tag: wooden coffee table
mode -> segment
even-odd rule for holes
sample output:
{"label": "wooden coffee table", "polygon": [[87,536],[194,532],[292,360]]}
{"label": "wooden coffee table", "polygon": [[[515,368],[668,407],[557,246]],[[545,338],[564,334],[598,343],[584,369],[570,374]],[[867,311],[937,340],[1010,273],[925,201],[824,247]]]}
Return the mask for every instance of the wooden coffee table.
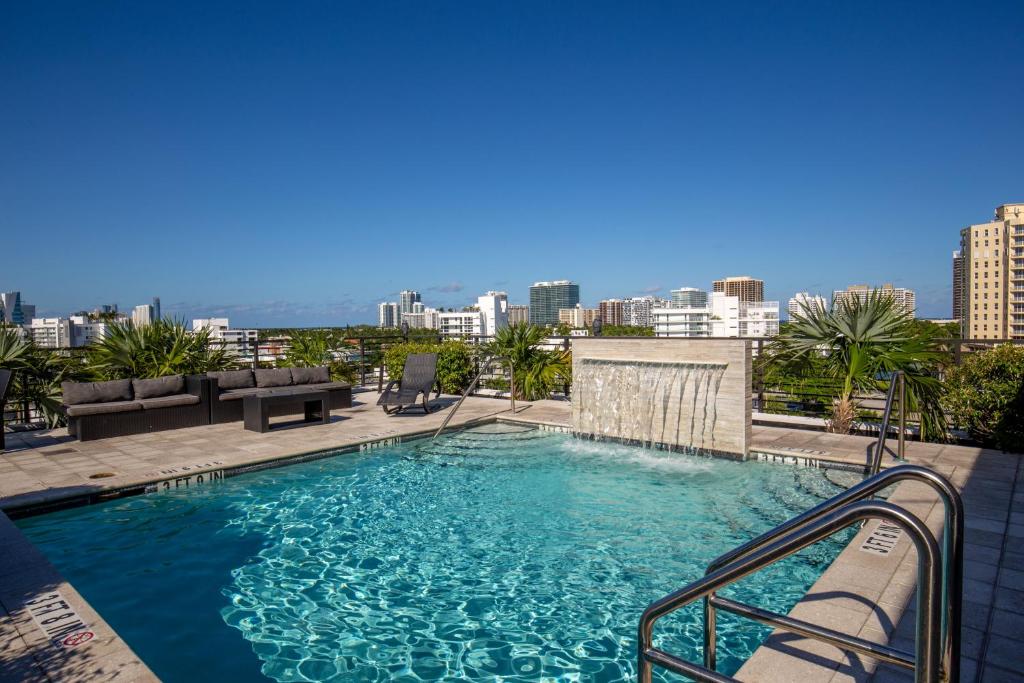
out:
{"label": "wooden coffee table", "polygon": [[272,408],[276,406],[295,406],[302,404],[305,423],[329,424],[330,419],[329,392],[321,390],[283,387],[279,389],[268,389],[243,398],[244,429],[264,433],[270,431],[269,419]]}

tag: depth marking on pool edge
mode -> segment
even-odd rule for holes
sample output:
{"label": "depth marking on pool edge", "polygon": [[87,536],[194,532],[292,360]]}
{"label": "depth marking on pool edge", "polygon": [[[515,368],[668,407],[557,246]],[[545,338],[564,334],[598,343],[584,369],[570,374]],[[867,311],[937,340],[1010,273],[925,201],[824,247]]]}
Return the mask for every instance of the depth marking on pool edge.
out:
{"label": "depth marking on pool edge", "polygon": [[26,602],[26,607],[36,624],[54,646],[60,649],[70,649],[91,641],[96,635],[58,591],[51,591]]}
{"label": "depth marking on pool edge", "polygon": [[148,486],[146,491],[151,492],[159,490],[166,491],[175,489],[192,487],[204,484],[210,482],[223,480],[225,475],[224,470],[212,470],[204,472],[177,477],[160,481]]}
{"label": "depth marking on pool edge", "polygon": [[859,548],[860,551],[883,556],[889,555],[895,548],[902,535],[903,531],[900,527],[888,522],[880,522],[862,544]]}

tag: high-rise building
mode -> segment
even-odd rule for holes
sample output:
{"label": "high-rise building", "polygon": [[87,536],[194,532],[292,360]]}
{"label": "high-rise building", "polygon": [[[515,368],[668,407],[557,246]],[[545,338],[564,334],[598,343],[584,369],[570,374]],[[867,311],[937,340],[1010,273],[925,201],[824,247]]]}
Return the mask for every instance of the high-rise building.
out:
{"label": "high-rise building", "polygon": [[436,309],[425,306],[421,303],[414,304],[414,313],[407,313],[402,315],[402,321],[406,322],[410,329],[439,329],[440,325],[440,312]]}
{"label": "high-rise building", "polygon": [[13,292],[0,293],[0,306],[3,310],[3,322],[8,324],[19,325],[27,324],[22,309],[21,296],[19,291],[11,291]]}
{"label": "high-rise building", "polygon": [[153,308],[150,304],[143,304],[135,307],[132,313],[131,320],[136,327],[140,327],[148,325],[154,321]]}
{"label": "high-rise building", "polygon": [[516,324],[529,323],[529,306],[520,304],[510,304],[508,307],[508,321],[510,325]]}
{"label": "high-rise building", "polygon": [[895,301],[897,307],[914,316],[916,309],[916,295],[914,290],[895,287],[891,284],[887,283],[878,288],[874,288],[863,284],[848,286],[846,290],[834,290],[832,300],[833,306],[838,306],[843,300],[855,298],[865,301],[873,291],[885,296],[891,296]]}
{"label": "high-rise building", "polygon": [[484,295],[477,298],[477,307],[482,315],[482,325],[480,334],[484,336],[493,336],[501,329],[508,326],[509,322],[508,300],[506,291],[489,291]]}
{"label": "high-rise building", "polygon": [[620,326],[628,324],[625,319],[624,312],[624,302],[619,299],[610,299],[599,302],[598,311],[603,324]]}
{"label": "high-rise building", "polygon": [[707,306],[708,300],[708,293],[701,289],[689,287],[682,287],[682,288],[671,290],[671,307],[678,308],[698,308]]}
{"label": "high-rise building", "polygon": [[559,309],[559,323],[569,325],[570,327],[579,329],[592,327],[595,318],[599,313],[599,309],[584,308],[581,304],[577,304],[574,308]]}
{"label": "high-rise building", "polygon": [[689,307],[664,306],[654,309],[652,314],[656,336],[666,337],[771,337],[779,333],[779,303],[775,301],[763,301],[755,302],[743,301],[737,296],[729,296],[721,292],[714,292],[706,305]]}
{"label": "high-rise building", "polygon": [[952,253],[952,318],[959,322],[962,320],[963,314],[964,287],[966,283],[964,277],[964,260],[959,250]]}
{"label": "high-rise building", "polygon": [[726,296],[737,296],[740,301],[751,302],[759,302],[764,300],[764,281],[746,276],[735,276],[713,281],[713,292],[723,292]]}
{"label": "high-rise building", "polygon": [[960,254],[962,259],[961,318],[961,333],[964,338],[983,339],[1024,339],[1024,203],[1000,205],[996,210],[994,220],[986,223],[971,225],[961,230]]}
{"label": "high-rise building", "polygon": [[421,301],[420,293],[414,290],[402,290],[399,295],[399,314],[412,313],[414,304]]}
{"label": "high-rise building", "polygon": [[566,280],[548,282],[536,282],[530,288],[530,295],[529,314],[531,323],[539,325],[557,325],[559,321],[559,309],[574,308],[580,301],[579,284]]}
{"label": "high-rise building", "polygon": [[258,331],[254,329],[231,329],[228,318],[211,318],[207,319],[193,319],[192,324],[192,331],[209,330],[209,339],[214,343],[215,347],[222,348],[246,361],[252,361],[258,350]]}
{"label": "high-rise building", "polygon": [[399,304],[392,302],[381,302],[378,306],[378,326],[381,328],[394,328],[400,326]]}
{"label": "high-rise building", "polygon": [[34,343],[42,348],[70,348],[73,344],[71,319],[63,318],[35,318],[28,324],[28,329]]}
{"label": "high-rise building", "polygon": [[160,297],[153,297],[152,301],[153,315],[153,319],[158,321],[163,319],[162,316]]}
{"label": "high-rise building", "polygon": [[625,325],[640,327],[649,327],[653,326],[652,312],[655,308],[668,307],[670,302],[660,297],[647,295],[639,297],[633,297],[623,300],[623,320]]}
{"label": "high-rise building", "polygon": [[789,299],[787,310],[791,319],[795,314],[806,315],[805,311],[815,308],[823,312],[828,310],[828,304],[825,298],[820,295],[812,295],[807,292],[799,292]]}
{"label": "high-rise building", "polygon": [[32,319],[36,318],[36,306],[33,304],[22,303],[21,307],[22,307],[23,318],[26,324],[30,323]]}
{"label": "high-rise building", "polygon": [[88,315],[74,315],[69,318],[71,323],[72,347],[79,347],[86,346],[102,339],[106,336],[109,323],[102,321],[94,321],[90,319]]}

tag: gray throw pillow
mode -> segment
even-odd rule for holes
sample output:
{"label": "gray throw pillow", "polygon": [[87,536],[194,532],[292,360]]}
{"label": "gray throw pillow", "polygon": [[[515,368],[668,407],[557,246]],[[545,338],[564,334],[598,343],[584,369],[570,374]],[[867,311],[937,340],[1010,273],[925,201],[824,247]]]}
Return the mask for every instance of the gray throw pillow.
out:
{"label": "gray throw pillow", "polygon": [[252,370],[244,369],[243,370],[207,372],[207,377],[214,378],[218,380],[218,389],[223,390],[249,388],[254,387],[255,383]]}
{"label": "gray throw pillow", "polygon": [[183,393],[185,389],[184,375],[173,375],[152,379],[133,379],[132,383],[135,399],[146,399]]}
{"label": "gray throw pillow", "polygon": [[325,383],[330,381],[330,375],[327,367],[320,367],[304,368],[294,367],[290,369],[293,385],[306,384]]}
{"label": "gray throw pillow", "polygon": [[292,384],[292,378],[290,369],[286,368],[279,369],[258,369],[254,371],[256,384],[257,387],[265,388],[283,386],[288,386]]}
{"label": "gray throw pillow", "polygon": [[133,399],[132,386],[132,381],[128,379],[98,382],[82,383],[62,382],[63,401],[65,405],[72,405],[121,401],[129,401]]}

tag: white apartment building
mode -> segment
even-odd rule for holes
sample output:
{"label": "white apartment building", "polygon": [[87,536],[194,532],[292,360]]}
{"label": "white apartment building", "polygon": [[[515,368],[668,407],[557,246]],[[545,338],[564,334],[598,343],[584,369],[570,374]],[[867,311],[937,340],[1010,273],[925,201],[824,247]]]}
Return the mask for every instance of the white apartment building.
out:
{"label": "white apartment building", "polygon": [[664,308],[669,306],[669,302],[661,297],[647,296],[626,298],[623,302],[623,324],[631,326],[644,327],[653,327],[653,310],[657,308]]}
{"label": "white apartment building", "polygon": [[485,336],[494,336],[499,329],[509,326],[509,309],[507,293],[502,291],[489,291],[484,295],[477,298],[477,307],[482,315],[481,334]]}
{"label": "white apartment building", "polygon": [[72,325],[70,319],[64,318],[33,318],[27,327],[30,335],[35,344],[41,347],[55,349],[73,347]]}
{"label": "white apartment building", "polygon": [[406,313],[402,315],[402,320],[407,323],[410,329],[440,329],[440,313],[437,309],[426,307],[417,302],[412,313]]}
{"label": "white apartment building", "polygon": [[215,342],[214,348],[223,348],[247,360],[252,360],[258,349],[258,331],[253,329],[231,329],[228,318],[211,318],[207,319],[193,319],[192,324],[192,331],[197,332],[207,328],[210,332],[210,340]]}
{"label": "white apartment building", "polygon": [[441,335],[445,337],[455,337],[459,338],[480,335],[484,324],[482,311],[443,312],[439,313],[439,330]]}
{"label": "white apartment building", "polygon": [[144,304],[135,307],[131,315],[131,320],[136,327],[139,327],[151,324],[154,319],[154,310],[152,305]]}
{"label": "white apartment building", "polygon": [[72,339],[72,346],[77,347],[86,346],[105,337],[108,329],[108,323],[101,321],[92,321],[86,316],[70,316]]}
{"label": "white apartment building", "polygon": [[742,301],[739,296],[729,296],[722,292],[713,292],[709,298],[708,306],[662,307],[653,309],[652,315],[656,337],[770,337],[779,333],[779,303],[775,301]]}
{"label": "white apartment building", "polygon": [[400,325],[399,304],[392,302],[381,302],[378,306],[378,326],[381,328],[394,328]]}
{"label": "white apartment building", "polygon": [[789,299],[787,309],[790,319],[796,314],[804,315],[805,309],[810,310],[816,308],[821,311],[828,311],[828,301],[822,295],[812,295],[807,292],[799,292]]}

